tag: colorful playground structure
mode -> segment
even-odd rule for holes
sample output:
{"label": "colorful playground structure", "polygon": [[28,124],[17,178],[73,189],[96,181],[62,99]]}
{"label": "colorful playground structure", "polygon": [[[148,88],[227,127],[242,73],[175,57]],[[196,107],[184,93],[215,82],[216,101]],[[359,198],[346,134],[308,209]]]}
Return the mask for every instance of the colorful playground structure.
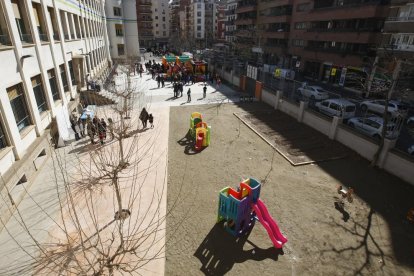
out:
{"label": "colorful playground structure", "polygon": [[208,66],[207,62],[203,61],[194,61],[191,56],[184,55],[180,56],[169,55],[162,57],[162,63],[167,69],[166,74],[167,78],[177,74],[181,71],[184,71],[191,75],[195,76],[195,81],[204,81],[208,71]]}
{"label": "colorful playground structure", "polygon": [[197,112],[193,112],[191,115],[190,122],[190,127],[189,132],[191,136],[195,139],[195,150],[199,151],[200,150],[204,147],[206,147],[210,145],[210,139],[211,127],[206,124],[208,123],[203,122],[201,113]]}
{"label": "colorful playground structure", "polygon": [[265,228],[273,244],[277,248],[282,248],[287,241],[287,239],[281,232],[276,221],[272,217],[269,213],[267,208],[263,202],[259,197],[260,196],[261,184],[256,180],[252,178],[249,178],[240,183],[239,187],[235,190],[229,187],[226,187],[219,192],[219,196],[218,217],[217,222],[225,221],[224,226],[228,232],[237,237],[241,236],[253,228],[256,219],[258,220]]}

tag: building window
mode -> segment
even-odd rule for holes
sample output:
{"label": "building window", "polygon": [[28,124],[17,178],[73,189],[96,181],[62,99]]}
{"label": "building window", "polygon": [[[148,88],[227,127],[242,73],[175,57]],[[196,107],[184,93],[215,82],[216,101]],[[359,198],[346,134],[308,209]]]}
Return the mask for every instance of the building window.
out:
{"label": "building window", "polygon": [[67,80],[65,68],[64,64],[61,64],[59,67],[61,77],[63,85],[63,88],[64,92],[70,91],[69,90],[69,88]]}
{"label": "building window", "polygon": [[198,18],[197,20],[197,24],[201,24],[201,18]]}
{"label": "building window", "polygon": [[60,39],[58,31],[57,23],[54,11],[54,9],[50,7],[46,8],[48,9],[49,16],[52,24],[52,28],[53,36],[54,40],[55,40],[59,41]]}
{"label": "building window", "polygon": [[9,37],[9,33],[6,22],[5,20],[3,11],[0,6],[0,45],[5,45],[9,46],[12,45],[12,44]]}
{"label": "building window", "polygon": [[125,55],[124,46],[124,44],[117,44],[118,56],[122,56]]}
{"label": "building window", "polygon": [[7,143],[5,135],[1,124],[0,125],[0,149],[7,147]]}
{"label": "building window", "polygon": [[41,80],[41,76],[39,74],[31,79],[33,90],[35,97],[39,113],[41,113],[47,110],[47,104],[45,95]]}
{"label": "building window", "polygon": [[40,4],[36,3],[32,3],[33,12],[35,19],[36,27],[41,41],[48,41],[48,39],[45,22],[41,8]]}
{"label": "building window", "polygon": [[123,25],[121,24],[115,24],[115,28],[116,36],[123,36]]}
{"label": "building window", "polygon": [[158,20],[158,16],[155,16],[155,19]]}
{"label": "building window", "polygon": [[305,44],[304,40],[297,39],[293,39],[295,40],[292,40],[292,45],[296,47],[304,47],[304,42]]}
{"label": "building window", "polygon": [[197,30],[200,31],[201,31],[201,26],[197,26]]}
{"label": "building window", "polygon": [[65,16],[65,12],[64,11],[60,11],[60,17],[63,31],[65,40],[69,40],[70,39],[68,30],[67,21]]}
{"label": "building window", "polygon": [[121,8],[117,7],[113,7],[114,16],[122,16]]}
{"label": "building window", "polygon": [[25,11],[24,6],[20,0],[11,0],[13,11],[15,18],[16,23],[19,33],[20,38],[23,43],[33,43],[32,36],[30,32],[30,30]]}
{"label": "building window", "polygon": [[49,82],[52,94],[53,100],[55,101],[60,99],[59,90],[58,90],[56,78],[55,71],[54,69],[51,69],[47,71],[48,79],[49,77]]}
{"label": "building window", "polygon": [[201,12],[197,12],[197,17],[201,17]]}
{"label": "building window", "polygon": [[301,12],[307,11],[311,9],[311,4],[309,3],[304,3],[302,4],[298,4],[296,10],[296,11]]}
{"label": "building window", "polygon": [[308,25],[308,23],[306,22],[296,22],[295,25],[295,29],[307,29]]}
{"label": "building window", "polygon": [[76,83],[75,76],[73,68],[73,63],[71,59],[69,62],[68,60],[68,64],[70,76],[72,85],[75,85]]}
{"label": "building window", "polygon": [[81,34],[79,22],[78,17],[77,15],[73,15],[75,27],[76,35],[79,40],[81,38]]}
{"label": "building window", "polygon": [[197,34],[197,38],[201,38],[201,33],[199,31]]}
{"label": "building window", "polygon": [[165,22],[166,21],[164,16],[163,18],[162,16],[162,21]]}
{"label": "building window", "polygon": [[27,107],[23,90],[22,84],[19,84],[14,86],[7,89],[7,91],[10,102],[13,112],[18,129],[20,131],[31,124],[30,118]]}
{"label": "building window", "polygon": [[166,36],[166,31],[163,31],[163,36]]}

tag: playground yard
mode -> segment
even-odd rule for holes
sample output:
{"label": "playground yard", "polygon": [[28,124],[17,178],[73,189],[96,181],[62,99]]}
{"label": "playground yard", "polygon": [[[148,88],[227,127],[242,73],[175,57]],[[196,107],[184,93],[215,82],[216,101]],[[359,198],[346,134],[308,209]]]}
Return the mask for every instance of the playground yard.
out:
{"label": "playground yard", "polygon": [[[380,170],[370,167],[368,162],[349,150],[345,158],[301,166],[293,166],[255,133],[238,119],[233,113],[244,113],[254,110],[267,110],[268,106],[257,103],[170,107],[168,185],[168,208],[170,212],[167,218],[166,275],[342,275],[414,275],[414,227],[405,220],[406,213],[414,202],[414,187]],[[224,231],[221,224],[216,224],[219,192],[225,186],[236,187],[242,179],[252,177],[262,182],[261,198],[288,240],[282,251],[274,248],[263,226],[257,222],[248,237],[237,239]],[[190,114],[195,111],[202,112],[204,121],[211,125],[211,145],[199,153],[193,151],[192,144],[186,137],[190,119]],[[345,204],[344,212],[335,209],[338,185],[351,186],[355,189],[354,202]],[[257,124],[259,133],[261,125]],[[293,120],[285,116],[285,120]]]}

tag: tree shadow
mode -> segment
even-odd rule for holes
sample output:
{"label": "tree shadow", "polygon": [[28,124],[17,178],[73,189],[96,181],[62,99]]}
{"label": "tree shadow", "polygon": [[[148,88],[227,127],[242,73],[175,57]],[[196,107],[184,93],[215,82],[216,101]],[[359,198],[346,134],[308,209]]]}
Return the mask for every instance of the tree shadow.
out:
{"label": "tree shadow", "polygon": [[[250,260],[261,261],[265,259],[272,259],[276,261],[278,260],[278,256],[284,254],[282,249],[277,249],[273,247],[265,249],[260,248],[248,240],[251,231],[240,237],[235,237],[224,230],[222,223],[216,223],[199,246],[194,254],[200,261],[203,266],[199,269],[206,275],[223,275],[231,270],[235,263],[241,263]],[[242,250],[246,242],[253,246],[253,249],[247,250]]]}
{"label": "tree shadow", "polygon": [[203,147],[201,150],[197,151],[194,149],[194,144],[195,144],[194,140],[190,134],[190,131],[188,131],[184,137],[177,141],[178,144],[185,147],[184,149],[184,153],[188,155],[194,155],[199,153],[203,151],[204,149]]}
{"label": "tree shadow", "polygon": [[[362,250],[365,256],[364,261],[360,266],[355,266],[355,270],[352,271],[352,275],[364,275],[363,271],[366,270],[369,272],[370,265],[374,258],[381,264],[380,269],[382,269],[385,265],[385,257],[387,256],[382,249],[379,244],[375,239],[372,233],[372,223],[373,215],[375,212],[371,207],[366,220],[366,223],[362,222],[358,222],[351,218],[352,225],[348,227],[333,221],[331,226],[340,228],[346,232],[354,236],[357,241],[358,239],[357,245],[340,248],[333,246],[332,245],[332,249],[322,251],[321,254],[328,253],[335,253],[341,255],[346,252],[351,252],[351,254],[355,254],[359,251]],[[348,272],[351,268],[347,267],[345,268]]]}

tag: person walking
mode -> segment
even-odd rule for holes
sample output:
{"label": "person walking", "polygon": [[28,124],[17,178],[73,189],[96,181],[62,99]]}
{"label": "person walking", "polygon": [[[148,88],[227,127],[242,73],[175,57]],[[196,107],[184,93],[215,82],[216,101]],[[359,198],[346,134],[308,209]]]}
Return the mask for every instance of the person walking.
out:
{"label": "person walking", "polygon": [[203,98],[207,98],[206,97],[207,88],[206,85],[204,85],[203,90]]}
{"label": "person walking", "polygon": [[161,74],[161,83],[163,89],[165,86],[165,81],[163,76]]}
{"label": "person walking", "polygon": [[95,132],[95,128],[93,123],[92,120],[91,121],[89,114],[86,120],[87,135],[90,137],[91,144],[95,144],[94,138]]}
{"label": "person walking", "polygon": [[151,128],[155,127],[154,126],[153,123],[153,119],[154,119],[152,114],[149,114],[149,117],[148,117]]}
{"label": "person walking", "polygon": [[157,74],[156,80],[158,84],[158,88],[160,88],[160,82],[161,84],[160,76],[161,75]]}
{"label": "person walking", "polygon": [[191,102],[191,89],[189,88],[187,92],[188,99],[187,102]]}
{"label": "person walking", "polygon": [[143,108],[139,117],[140,121],[141,120],[143,127],[143,129],[145,129],[147,125],[148,117],[148,113],[145,108]]}
{"label": "person walking", "polygon": [[114,124],[112,118],[108,118],[108,129],[111,135],[111,140],[115,139],[114,138]]}
{"label": "person walking", "polygon": [[216,85],[216,86],[218,90],[221,84],[221,79],[218,77],[217,76]]}
{"label": "person walking", "polygon": [[183,84],[181,81],[179,84],[180,97],[184,96],[183,95]]}

